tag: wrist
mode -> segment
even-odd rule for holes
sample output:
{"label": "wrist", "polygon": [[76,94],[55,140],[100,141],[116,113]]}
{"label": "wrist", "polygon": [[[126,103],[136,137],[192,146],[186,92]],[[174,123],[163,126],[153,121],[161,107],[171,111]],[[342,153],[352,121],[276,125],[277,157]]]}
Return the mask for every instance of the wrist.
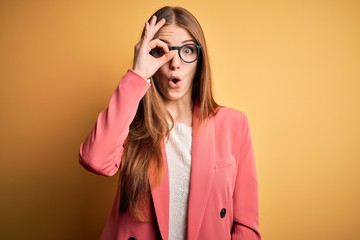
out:
{"label": "wrist", "polygon": [[149,83],[150,83],[150,78],[147,78],[143,76],[143,75],[133,68],[134,69],[128,69],[137,75],[145,80]]}

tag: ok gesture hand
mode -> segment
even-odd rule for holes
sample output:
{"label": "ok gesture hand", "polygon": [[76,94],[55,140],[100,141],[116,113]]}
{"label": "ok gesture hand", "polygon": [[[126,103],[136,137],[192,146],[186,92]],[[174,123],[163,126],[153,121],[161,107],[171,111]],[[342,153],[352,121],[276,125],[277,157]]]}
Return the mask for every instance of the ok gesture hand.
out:
{"label": "ok gesture hand", "polygon": [[[172,59],[175,56],[176,52],[175,50],[169,51],[167,44],[162,41],[158,39],[153,39],[155,35],[161,27],[165,24],[166,20],[162,19],[156,24],[157,17],[153,16],[150,21],[145,23],[145,30],[143,38],[135,45],[134,61],[133,66],[133,70],[138,74],[144,78],[149,79],[159,68]],[[155,48],[162,48],[165,53],[164,55],[158,58],[154,58],[150,53],[150,51]]]}

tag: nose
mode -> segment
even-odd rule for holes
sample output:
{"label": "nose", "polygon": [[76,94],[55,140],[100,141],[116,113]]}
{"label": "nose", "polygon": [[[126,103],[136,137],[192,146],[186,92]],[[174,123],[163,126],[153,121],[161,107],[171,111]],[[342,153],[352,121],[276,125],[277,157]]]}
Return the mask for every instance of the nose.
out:
{"label": "nose", "polygon": [[181,61],[182,61],[179,55],[179,51],[178,53],[179,50],[175,50],[177,51],[177,53],[170,61],[170,69],[172,70],[179,69],[180,67]]}

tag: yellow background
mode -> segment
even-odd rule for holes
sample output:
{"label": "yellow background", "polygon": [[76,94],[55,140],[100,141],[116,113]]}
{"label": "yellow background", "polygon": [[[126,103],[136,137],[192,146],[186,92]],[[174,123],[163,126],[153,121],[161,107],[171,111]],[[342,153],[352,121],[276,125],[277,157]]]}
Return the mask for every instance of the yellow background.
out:
{"label": "yellow background", "polygon": [[164,5],[180,5],[189,9],[201,22],[207,38],[213,71],[216,98],[220,104],[239,109],[245,112],[249,118],[255,149],[259,182],[260,226],[264,240],[337,239],[355,240],[360,238],[360,26],[360,2],[347,0],[329,1],[314,0],[310,1],[261,0],[257,1],[151,1],[139,0],[125,1],[1,1],[0,6],[0,157],[1,161],[0,206],[0,239],[98,239],[112,204],[118,177],[104,178],[87,172],[78,165],[78,148],[93,125],[98,113],[105,108],[112,93],[121,77],[132,64],[133,45],[138,41],[144,22],[155,10]]}

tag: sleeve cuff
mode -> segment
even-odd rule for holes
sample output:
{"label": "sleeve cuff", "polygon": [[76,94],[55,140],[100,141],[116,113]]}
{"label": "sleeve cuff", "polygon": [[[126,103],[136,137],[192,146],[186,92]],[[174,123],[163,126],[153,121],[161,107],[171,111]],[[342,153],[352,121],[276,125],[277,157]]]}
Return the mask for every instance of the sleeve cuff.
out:
{"label": "sleeve cuff", "polygon": [[140,77],[146,81],[150,84],[150,79],[146,79],[141,76],[132,69],[129,69],[129,70]]}

